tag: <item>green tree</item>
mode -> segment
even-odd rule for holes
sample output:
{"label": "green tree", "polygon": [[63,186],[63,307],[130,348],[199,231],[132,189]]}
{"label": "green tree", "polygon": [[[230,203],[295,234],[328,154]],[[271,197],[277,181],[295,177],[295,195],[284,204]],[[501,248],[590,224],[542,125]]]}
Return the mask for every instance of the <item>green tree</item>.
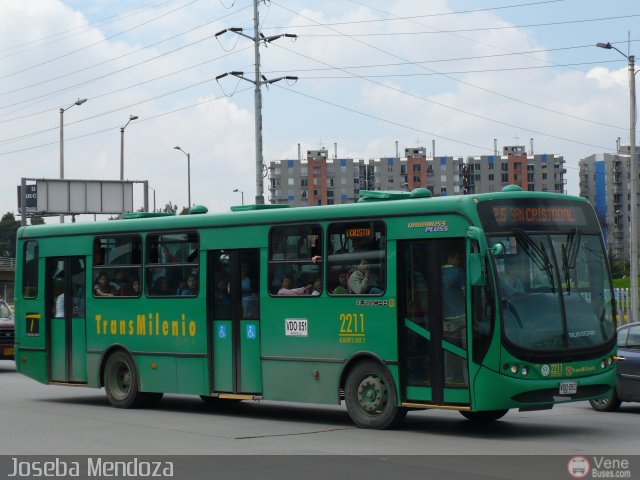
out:
{"label": "green tree", "polygon": [[0,256],[11,257],[16,257],[16,235],[17,231],[20,226],[20,222],[15,220],[13,213],[9,212],[4,215],[0,221]]}

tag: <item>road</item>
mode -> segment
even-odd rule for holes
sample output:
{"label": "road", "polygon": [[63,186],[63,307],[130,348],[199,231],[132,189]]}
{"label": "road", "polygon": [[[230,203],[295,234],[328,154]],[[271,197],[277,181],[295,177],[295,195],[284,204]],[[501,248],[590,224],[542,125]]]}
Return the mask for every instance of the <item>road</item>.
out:
{"label": "road", "polygon": [[[0,453],[6,455],[333,455],[366,456],[423,455],[441,459],[445,455],[517,455],[562,456],[561,463],[565,465],[568,458],[575,455],[632,456],[640,452],[640,404],[624,404],[618,413],[596,413],[586,403],[566,404],[547,411],[519,413],[511,412],[501,420],[489,426],[475,426],[456,412],[435,410],[410,412],[402,429],[392,431],[375,431],[358,429],[351,423],[344,406],[295,404],[268,402],[244,402],[218,410],[208,407],[197,397],[167,394],[157,408],[146,410],[123,410],[110,407],[102,390],[42,385],[17,373],[12,361],[0,361],[1,408],[0,412],[2,439]],[[456,460],[447,460],[449,465],[457,464]]]}

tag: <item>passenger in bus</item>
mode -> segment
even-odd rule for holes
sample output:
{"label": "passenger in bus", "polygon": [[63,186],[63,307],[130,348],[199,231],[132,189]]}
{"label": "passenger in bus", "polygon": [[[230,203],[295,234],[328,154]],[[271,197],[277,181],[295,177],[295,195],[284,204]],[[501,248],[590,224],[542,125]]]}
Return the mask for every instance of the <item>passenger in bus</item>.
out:
{"label": "passenger in bus", "polygon": [[214,293],[215,305],[226,305],[230,304],[229,290],[230,288],[229,281],[221,279],[217,282],[216,287]]}
{"label": "passenger in bus", "polygon": [[174,290],[170,288],[168,280],[166,276],[162,276],[157,278],[153,289],[153,294],[161,296],[170,296],[174,295]]}
{"label": "passenger in bus", "polygon": [[293,282],[291,276],[285,276],[282,281],[282,285],[278,292],[278,295],[283,296],[303,295],[307,294],[311,292],[314,284],[309,284],[303,287],[296,288],[292,288]]}
{"label": "passenger in bus", "polygon": [[313,289],[311,293],[312,296],[317,296],[321,294],[322,292],[322,278],[320,277],[316,277],[313,284]]}
{"label": "passenger in bus", "polygon": [[198,278],[194,275],[190,275],[187,279],[186,284],[182,283],[180,287],[178,288],[177,295],[182,296],[193,296],[197,295],[198,291]]}
{"label": "passenger in bus", "polygon": [[94,285],[93,290],[95,296],[114,296],[112,291],[108,277],[106,273],[100,272],[98,276]]}
{"label": "passenger in bus", "polygon": [[518,266],[515,264],[505,262],[503,272],[500,276],[502,292],[504,301],[517,294],[524,293],[524,286],[519,272]]}
{"label": "passenger in bus", "polygon": [[126,287],[124,293],[125,296],[139,297],[141,294],[141,287],[140,282],[138,278],[134,276],[129,278],[129,282]]}
{"label": "passenger in bus", "polygon": [[56,286],[55,307],[55,311],[54,316],[57,318],[64,318],[65,316],[64,297],[64,293],[62,287],[58,285]]}
{"label": "passenger in bus", "polygon": [[465,301],[464,297],[465,281],[464,271],[460,266],[460,254],[457,252],[448,253],[446,260],[441,267],[443,310],[443,316],[446,318],[456,318],[465,315]]}
{"label": "passenger in bus", "polygon": [[114,294],[120,296],[124,295],[128,286],[127,283],[127,279],[126,272],[122,269],[118,269],[116,272],[115,279],[110,282],[111,289]]}
{"label": "passenger in bus", "polygon": [[332,292],[333,295],[347,295],[350,293],[349,288],[347,282],[347,272],[343,272],[339,274],[338,280],[339,284],[334,289]]}
{"label": "passenger in bus", "polygon": [[242,295],[244,296],[248,295],[252,292],[252,288],[251,279],[249,275],[249,265],[246,263],[241,263],[241,287]]}
{"label": "passenger in bus", "polygon": [[371,272],[368,261],[365,259],[361,259],[357,268],[353,270],[348,279],[348,286],[351,291],[356,294],[380,294],[384,292],[379,288],[377,278],[374,273]]}

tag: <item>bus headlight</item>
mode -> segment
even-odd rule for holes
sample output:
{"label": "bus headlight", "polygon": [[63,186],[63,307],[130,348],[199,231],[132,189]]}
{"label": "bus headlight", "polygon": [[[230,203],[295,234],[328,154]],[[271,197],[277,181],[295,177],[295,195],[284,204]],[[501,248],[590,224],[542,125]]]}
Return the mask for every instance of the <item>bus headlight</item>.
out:
{"label": "bus headlight", "polygon": [[512,365],[510,369],[511,373],[516,374],[517,374],[518,370],[518,366],[516,365]]}
{"label": "bus headlight", "polygon": [[610,356],[608,359],[608,365],[610,366],[612,365],[614,360],[613,356]]}
{"label": "bus headlight", "polygon": [[526,366],[521,369],[521,373],[523,376],[527,376],[528,374],[528,369]]}
{"label": "bus headlight", "polygon": [[603,368],[603,369],[607,367],[607,362],[606,360],[602,360],[601,364],[601,368]]}

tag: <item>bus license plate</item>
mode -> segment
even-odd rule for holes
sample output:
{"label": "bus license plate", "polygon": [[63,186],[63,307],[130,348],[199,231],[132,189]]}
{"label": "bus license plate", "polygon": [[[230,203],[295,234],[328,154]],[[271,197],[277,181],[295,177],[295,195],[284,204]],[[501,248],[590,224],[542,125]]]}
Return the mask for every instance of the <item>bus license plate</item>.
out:
{"label": "bus license plate", "polygon": [[577,392],[577,383],[575,382],[562,382],[559,386],[559,395],[576,394]]}
{"label": "bus license plate", "polygon": [[14,349],[13,347],[9,347],[4,349],[3,354],[6,356],[10,356],[14,355]]}

